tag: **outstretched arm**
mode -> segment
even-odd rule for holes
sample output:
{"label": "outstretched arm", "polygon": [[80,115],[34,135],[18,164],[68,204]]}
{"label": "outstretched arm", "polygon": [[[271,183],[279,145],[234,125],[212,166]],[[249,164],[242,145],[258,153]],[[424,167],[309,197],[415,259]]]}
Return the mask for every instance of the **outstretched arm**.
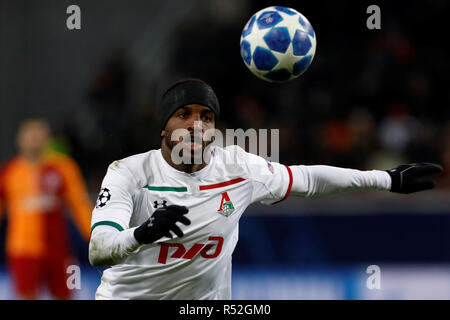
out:
{"label": "outstretched arm", "polygon": [[441,166],[433,163],[422,163],[404,164],[390,170],[356,170],[323,165],[294,165],[290,166],[268,161],[261,157],[247,152],[236,146],[237,157],[246,164],[247,174],[253,185],[252,202],[260,202],[264,204],[274,204],[284,200],[290,195],[306,197],[318,197],[354,191],[371,190],[383,190],[406,194],[434,188],[433,177],[444,170]]}
{"label": "outstretched arm", "polygon": [[321,165],[313,166],[289,166],[293,177],[291,194],[306,197],[316,197],[360,190],[385,190],[400,193],[410,193],[430,189],[434,187],[432,176],[442,171],[442,167],[438,165],[429,163],[416,163],[403,165],[393,169],[385,171],[377,170],[362,171],[353,169],[347,169]]}

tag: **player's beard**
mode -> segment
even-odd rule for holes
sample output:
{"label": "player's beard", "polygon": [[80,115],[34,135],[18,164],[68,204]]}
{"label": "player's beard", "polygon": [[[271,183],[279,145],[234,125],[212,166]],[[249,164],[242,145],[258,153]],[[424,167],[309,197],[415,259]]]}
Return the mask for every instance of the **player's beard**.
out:
{"label": "player's beard", "polygon": [[215,140],[204,140],[204,135],[200,136],[194,136],[194,134],[188,134],[184,136],[179,138],[179,140],[172,140],[172,131],[166,131],[166,135],[164,136],[165,142],[171,152],[172,162],[177,163],[174,158],[181,159],[182,163],[187,165],[204,164],[209,162],[210,155],[210,151],[211,143]]}

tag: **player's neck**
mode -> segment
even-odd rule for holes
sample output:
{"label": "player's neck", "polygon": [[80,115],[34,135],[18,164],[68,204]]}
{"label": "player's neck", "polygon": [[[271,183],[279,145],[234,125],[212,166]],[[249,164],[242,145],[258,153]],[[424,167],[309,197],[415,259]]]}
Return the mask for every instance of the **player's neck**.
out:
{"label": "player's neck", "polygon": [[188,173],[193,173],[198,171],[202,169],[207,165],[206,163],[198,164],[182,164],[176,165],[178,164],[169,163],[172,167],[180,171],[182,171]]}
{"label": "player's neck", "polygon": [[26,160],[31,163],[37,163],[41,160],[42,156],[42,152],[26,151],[21,151],[20,154],[20,156]]}

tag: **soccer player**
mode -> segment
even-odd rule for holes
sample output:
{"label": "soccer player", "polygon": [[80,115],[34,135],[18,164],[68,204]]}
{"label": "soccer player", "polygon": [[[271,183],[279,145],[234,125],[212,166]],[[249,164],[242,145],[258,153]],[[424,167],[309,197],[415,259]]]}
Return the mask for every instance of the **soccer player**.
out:
{"label": "soccer player", "polygon": [[87,192],[79,167],[72,159],[59,153],[49,151],[46,147],[50,137],[50,128],[47,122],[41,119],[28,119],[20,125],[17,137],[17,143],[19,150],[19,154],[10,160],[2,169],[0,175],[0,207],[4,204],[8,217],[6,244],[7,262],[11,273],[16,292],[19,298],[28,299],[34,299],[38,297],[38,291],[42,285],[47,285],[52,297],[58,299],[69,299],[71,295],[66,283],[68,275],[66,269],[69,264],[73,263],[64,214],[65,203],[69,205],[76,224],[84,238],[88,241],[90,236],[90,222],[93,206]]}
{"label": "soccer player", "polygon": [[[215,122],[220,112],[219,103],[211,87],[202,81],[194,79],[187,79],[174,84],[163,95],[159,108],[161,148],[113,162],[108,168],[92,218],[92,231],[88,258],[93,266],[112,266],[105,269],[95,299],[231,299],[231,268],[232,254],[238,240],[238,222],[247,207],[252,203],[275,204],[291,195],[310,197],[360,190],[387,190],[400,193],[409,193],[433,188],[432,175],[443,170],[439,165],[424,163],[403,165],[388,171],[363,171],[326,166],[283,165],[246,152],[238,146],[219,147],[212,144],[205,132],[215,127]],[[178,158],[179,150],[185,151],[188,156],[181,163]],[[198,150],[205,150],[203,161],[197,161]],[[178,130],[184,130],[188,135],[180,134]]]}

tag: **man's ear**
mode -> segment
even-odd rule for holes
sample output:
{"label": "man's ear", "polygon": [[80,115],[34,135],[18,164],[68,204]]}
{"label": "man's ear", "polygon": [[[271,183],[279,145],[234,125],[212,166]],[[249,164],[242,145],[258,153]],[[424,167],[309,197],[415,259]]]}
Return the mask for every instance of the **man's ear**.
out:
{"label": "man's ear", "polygon": [[167,134],[166,133],[165,130],[162,130],[160,136],[163,137]]}

